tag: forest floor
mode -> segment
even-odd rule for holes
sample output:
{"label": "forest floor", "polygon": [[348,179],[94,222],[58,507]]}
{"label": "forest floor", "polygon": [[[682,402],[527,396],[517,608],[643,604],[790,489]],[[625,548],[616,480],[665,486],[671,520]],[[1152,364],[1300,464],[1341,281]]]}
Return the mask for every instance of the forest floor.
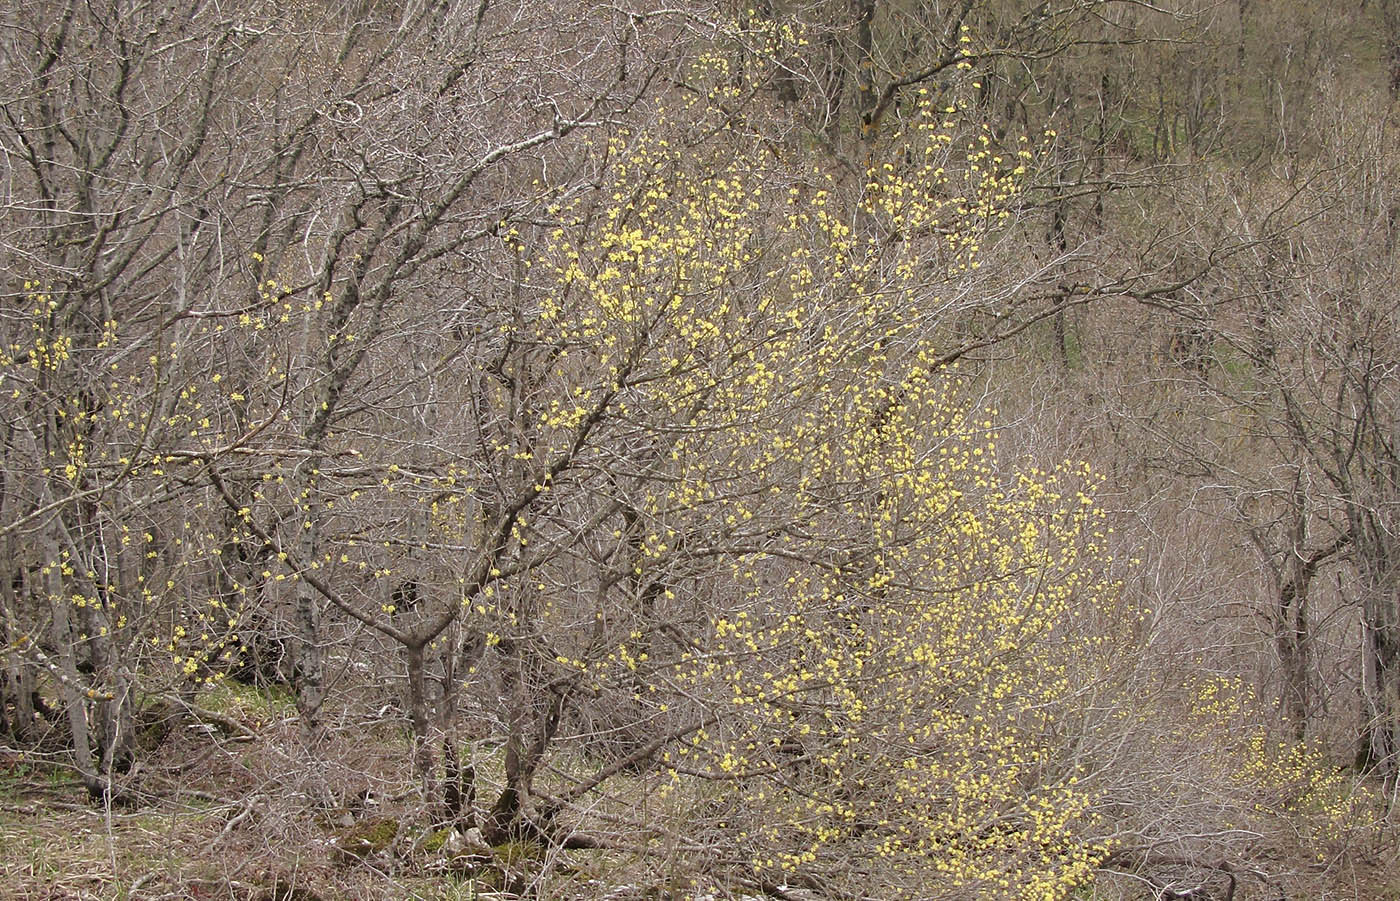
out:
{"label": "forest floor", "polygon": [[[472,831],[460,842],[424,819],[415,786],[407,774],[408,736],[404,724],[382,719],[345,732],[313,766],[300,756],[294,707],[274,693],[216,691],[200,697],[201,703],[227,720],[227,732],[181,717],[122,783],[132,801],[108,806],[92,804],[61,750],[23,754],[0,747],[0,898],[30,901],[155,901],[160,898],[205,901],[330,901],[564,899],[627,901],[753,899],[753,887],[692,878],[683,855],[552,849],[524,843],[488,849]],[[1288,896],[1284,901],[1400,901],[1400,850],[1367,854],[1346,868],[1348,884],[1335,885],[1321,895]],[[1074,901],[1156,901],[1155,890],[1128,877],[1084,887]],[[477,758],[479,780],[486,787],[496,778],[491,758]],[[1231,901],[1255,899],[1247,887]]]}
{"label": "forest floor", "polygon": [[[0,747],[0,898],[30,901],[197,899],[228,901],[337,901],[341,899],[416,899],[446,901],[528,898],[729,898],[741,895],[676,880],[654,858],[613,851],[562,851],[525,843],[487,848],[471,830],[461,842],[424,820],[415,787],[407,775],[408,741],[404,724],[384,720],[343,732],[315,765],[293,757],[299,744],[290,700],[247,692],[200,697],[200,702],[245,731],[228,733],[182,717],[142,759],[140,769],[121,778],[129,801],[108,806],[92,803],[60,749],[22,754]],[[478,772],[484,782],[492,778],[489,761]]]}
{"label": "forest floor", "polygon": [[[336,899],[422,899],[428,901],[523,898],[680,898],[692,892],[677,892],[654,878],[646,885],[644,864],[606,852],[559,852],[536,846],[443,845],[442,837],[413,817],[412,804],[389,801],[364,808],[327,809],[291,792],[268,790],[244,792],[182,766],[181,781],[165,796],[109,808],[89,803],[79,782],[50,764],[35,764],[8,754],[0,756],[0,898],[34,901],[169,899],[225,899],[229,901],[332,901]],[[610,894],[630,869],[638,880],[636,893]],[[263,749],[246,748],[228,752],[230,764],[240,766]],[[153,795],[149,780],[141,790]]]}

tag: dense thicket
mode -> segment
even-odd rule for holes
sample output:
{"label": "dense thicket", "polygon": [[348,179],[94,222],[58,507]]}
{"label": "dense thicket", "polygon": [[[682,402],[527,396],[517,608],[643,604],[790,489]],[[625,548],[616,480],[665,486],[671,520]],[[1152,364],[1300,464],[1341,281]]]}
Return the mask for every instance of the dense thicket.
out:
{"label": "dense thicket", "polygon": [[[1400,548],[1396,519],[1395,95],[1400,81],[1400,4],[927,2],[604,7],[591,4],[137,4],[11,3],[0,20],[3,285],[0,720],[9,752],[75,774],[93,803],[111,809],[174,804],[192,790],[237,809],[218,841],[260,822],[324,840],[307,885],[442,895],[445,867],[459,889],[599,898],[615,891],[859,898],[1368,896],[1388,879],[1381,848],[1400,759]],[[212,747],[239,764],[235,776],[163,777],[195,769]],[[295,843],[265,841],[259,866],[286,867]],[[225,866],[221,893],[255,895],[250,876]],[[392,817],[366,814],[368,793],[388,796]],[[112,850],[110,884],[131,881]]]}

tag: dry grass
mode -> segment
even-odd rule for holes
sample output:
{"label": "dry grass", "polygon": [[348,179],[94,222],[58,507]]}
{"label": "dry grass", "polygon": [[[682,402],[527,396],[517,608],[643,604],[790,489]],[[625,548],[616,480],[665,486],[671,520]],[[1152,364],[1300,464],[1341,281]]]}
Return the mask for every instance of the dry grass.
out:
{"label": "dry grass", "polygon": [[[318,759],[308,760],[300,749],[294,721],[251,693],[204,698],[206,703],[256,729],[256,741],[237,741],[199,729],[177,728],[122,783],[134,803],[108,808],[92,804],[59,753],[47,756],[0,753],[0,898],[30,901],[162,899],[225,901],[330,901],[334,899],[413,899],[448,901],[526,896],[541,898],[597,898],[629,883],[639,889],[615,897],[682,897],[668,888],[658,888],[652,861],[616,852],[564,852],[512,848],[509,857],[529,857],[510,880],[516,893],[503,892],[495,875],[484,877],[441,851],[427,852],[417,846],[430,831],[407,773],[408,750],[403,729],[396,722],[364,723],[340,731]],[[399,823],[399,836],[388,851],[357,861],[335,853],[335,842],[356,823],[386,819]],[[481,789],[488,791],[500,761],[478,760]]]}
{"label": "dry grass", "polygon": [[[407,736],[400,722],[370,717],[343,724],[316,760],[305,757],[287,700],[244,690],[206,695],[201,702],[247,725],[257,737],[247,742],[180,723],[122,784],[135,803],[108,809],[91,804],[59,751],[45,756],[0,750],[0,898],[41,900],[201,899],[205,901],[347,901],[507,899],[662,899],[743,897],[742,886],[728,892],[708,879],[692,880],[706,862],[676,847],[669,855],[663,841],[643,853],[550,850],[523,846],[496,850],[493,866],[510,871],[509,885],[480,865],[425,846],[432,831],[409,776]],[[1396,846],[1390,840],[1371,839],[1348,842],[1345,858],[1313,865],[1273,859],[1269,871],[1295,873],[1287,886],[1287,901],[1400,901]],[[660,794],[646,774],[619,777],[596,795],[578,823],[590,833],[626,843],[637,835],[620,831],[638,818],[689,833],[678,821],[720,800],[684,791]],[[395,823],[399,834],[388,849],[359,860],[334,851],[348,829],[378,820]],[[1127,901],[1154,897],[1149,883],[1129,872],[1103,877],[1087,897]],[[482,741],[474,758],[481,804],[501,782],[499,754]],[[571,774],[546,769],[539,780],[542,790],[560,790]],[[1235,901],[1262,896],[1263,882],[1244,879]],[[585,762],[563,754],[557,764]],[[1211,886],[1224,885],[1217,873]]]}

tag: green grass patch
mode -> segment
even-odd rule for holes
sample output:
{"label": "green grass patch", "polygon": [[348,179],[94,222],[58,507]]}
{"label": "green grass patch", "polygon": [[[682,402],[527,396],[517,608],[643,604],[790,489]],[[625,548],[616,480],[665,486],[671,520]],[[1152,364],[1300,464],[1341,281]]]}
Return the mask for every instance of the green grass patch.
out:
{"label": "green grass patch", "polygon": [[274,685],[265,687],[248,686],[232,680],[225,679],[212,684],[201,691],[197,699],[199,704],[214,712],[243,720],[257,725],[294,715],[296,711],[295,695],[288,687]]}

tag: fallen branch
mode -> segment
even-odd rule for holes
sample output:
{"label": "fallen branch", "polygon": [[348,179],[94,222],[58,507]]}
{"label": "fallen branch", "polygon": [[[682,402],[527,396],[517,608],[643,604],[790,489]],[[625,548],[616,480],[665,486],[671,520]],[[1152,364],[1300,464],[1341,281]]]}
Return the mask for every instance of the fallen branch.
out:
{"label": "fallen branch", "polygon": [[[1202,860],[1193,856],[1164,853],[1147,846],[1147,848],[1121,848],[1111,853],[1100,866],[1100,869],[1114,869],[1122,871],[1136,871],[1151,867],[1175,866],[1223,873],[1229,882],[1223,901],[1234,901],[1240,875],[1253,877],[1270,888],[1278,892],[1277,901],[1284,901],[1285,895],[1281,888],[1264,872],[1234,863],[1224,858]],[[1162,898],[1183,901],[1206,897],[1199,894],[1202,885],[1183,892],[1165,889]]]}
{"label": "fallen branch", "polygon": [[257,733],[235,718],[205,708],[177,695],[163,695],[158,699],[180,707],[189,717],[206,724],[215,724],[231,741],[254,741],[258,738]]}

